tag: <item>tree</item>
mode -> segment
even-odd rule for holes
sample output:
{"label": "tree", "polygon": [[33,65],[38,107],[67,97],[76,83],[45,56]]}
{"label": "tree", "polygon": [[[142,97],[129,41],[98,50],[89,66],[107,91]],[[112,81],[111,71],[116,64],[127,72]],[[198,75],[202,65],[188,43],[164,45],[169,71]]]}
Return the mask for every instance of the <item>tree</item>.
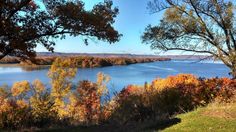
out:
{"label": "tree", "polygon": [[95,83],[85,80],[86,81],[80,81],[78,86],[77,91],[74,95],[74,97],[73,98],[73,94],[70,99],[70,113],[72,113],[72,116],[75,120],[82,119],[85,123],[90,124],[96,124],[103,119],[104,119],[103,114],[105,114],[104,102],[105,102],[104,98],[108,95],[107,83],[109,82],[110,78],[109,76],[102,73],[98,73],[97,76],[97,82]]}
{"label": "tree", "polygon": [[51,96],[54,102],[53,103],[52,110],[57,114],[60,119],[62,119],[68,114],[66,108],[66,101],[71,91],[72,85],[72,81],[76,75],[77,71],[77,69],[75,63],[72,59],[67,59],[57,58],[53,63],[48,73],[48,75],[51,79],[51,86],[52,84],[51,92]]}
{"label": "tree", "polygon": [[214,58],[222,60],[225,65],[231,69],[231,75],[236,79],[236,39],[235,10],[235,4],[233,1],[219,0],[154,0],[149,2],[149,7],[153,13],[158,12],[165,10],[165,13],[158,26],[153,26],[149,25],[146,30],[142,37],[143,42],[146,43],[151,44],[151,48],[156,49],[167,51],[171,50],[188,51],[198,53],[209,54],[213,56]]}
{"label": "tree", "polygon": [[[0,0],[0,59],[1,59],[8,55],[16,56],[26,58],[31,58],[36,56],[35,49],[37,45],[42,45],[49,51],[53,51],[53,47],[55,44],[54,40],[57,38],[64,39],[67,35],[74,36],[78,36],[95,37],[99,40],[103,40],[112,43],[118,41],[121,35],[114,29],[112,25],[115,21],[114,19],[118,13],[118,9],[112,7],[113,3],[109,0],[105,0],[103,3],[99,3],[94,6],[92,10],[87,11],[84,7],[84,3],[80,0],[74,0],[70,1],[62,0],[45,0],[41,1],[33,0]],[[84,41],[87,45],[88,40],[84,38]]]}

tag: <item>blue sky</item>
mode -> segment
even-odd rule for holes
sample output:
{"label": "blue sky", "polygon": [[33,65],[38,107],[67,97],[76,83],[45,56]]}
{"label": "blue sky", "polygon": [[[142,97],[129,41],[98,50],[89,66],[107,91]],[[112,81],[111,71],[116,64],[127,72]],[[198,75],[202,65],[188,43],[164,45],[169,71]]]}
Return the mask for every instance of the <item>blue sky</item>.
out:
{"label": "blue sky", "polygon": [[[147,8],[147,2],[150,0],[114,0],[114,6],[118,7],[120,11],[115,23],[114,26],[123,36],[119,42],[112,44],[107,43],[102,41],[88,41],[90,42],[88,46],[85,46],[82,40],[82,37],[68,37],[63,40],[56,40],[55,52],[63,52],[84,53],[120,53],[143,54],[153,54],[156,52],[151,50],[149,45],[142,44],[140,37],[144,31],[145,28],[148,24],[157,25],[162,16],[161,13],[154,14],[150,14]],[[99,2],[101,2],[104,0],[83,0],[85,3],[86,9],[92,9],[93,5]],[[46,49],[40,46],[35,49],[39,52],[46,51]]]}

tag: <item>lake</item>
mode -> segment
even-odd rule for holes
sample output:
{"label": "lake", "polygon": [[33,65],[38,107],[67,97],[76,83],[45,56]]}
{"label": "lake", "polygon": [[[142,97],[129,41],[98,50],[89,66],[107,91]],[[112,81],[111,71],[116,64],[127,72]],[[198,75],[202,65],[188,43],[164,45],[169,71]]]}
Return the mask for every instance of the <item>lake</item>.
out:
{"label": "lake", "polygon": [[[96,81],[96,75],[98,72],[102,72],[111,76],[111,80],[108,86],[109,88],[114,90],[119,91],[126,86],[130,84],[136,84],[141,85],[146,82],[150,82],[154,79],[158,77],[164,78],[170,75],[175,75],[181,73],[188,73],[193,74],[199,77],[204,77],[208,78],[213,77],[231,77],[228,75],[229,69],[225,65],[219,62],[215,62],[209,61],[198,62],[194,60],[174,60],[170,61],[166,61],[147,63],[136,64],[125,66],[112,66],[110,67],[96,68],[78,69],[78,73],[73,82],[76,83],[80,80],[87,80]],[[0,67],[0,85],[7,85],[11,86],[14,82],[19,81],[26,80],[32,83],[34,79],[39,79],[49,87],[50,87],[50,80],[47,76],[48,69],[37,70],[33,71],[25,71],[20,67]]]}

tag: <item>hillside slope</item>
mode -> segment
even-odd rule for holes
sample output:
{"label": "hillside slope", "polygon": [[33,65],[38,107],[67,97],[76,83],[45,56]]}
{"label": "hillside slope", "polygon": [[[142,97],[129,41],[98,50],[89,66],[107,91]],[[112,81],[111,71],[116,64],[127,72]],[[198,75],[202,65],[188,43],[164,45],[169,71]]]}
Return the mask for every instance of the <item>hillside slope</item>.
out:
{"label": "hillside slope", "polygon": [[229,132],[236,132],[236,103],[226,104],[218,104],[214,103],[205,108],[200,108],[192,112],[184,114],[178,116],[176,117],[180,119],[180,123],[177,124],[165,129],[164,132],[171,132],[175,131],[180,132],[212,132],[212,131],[216,132],[220,132],[224,131]]}

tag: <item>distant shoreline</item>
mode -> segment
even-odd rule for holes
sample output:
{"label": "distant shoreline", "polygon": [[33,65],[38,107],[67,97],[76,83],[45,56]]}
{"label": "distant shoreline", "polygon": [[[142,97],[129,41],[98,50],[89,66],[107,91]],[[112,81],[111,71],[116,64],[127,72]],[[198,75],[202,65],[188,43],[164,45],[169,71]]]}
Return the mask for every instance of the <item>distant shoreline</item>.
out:
{"label": "distant shoreline", "polygon": [[48,67],[52,64],[55,59],[59,57],[62,58],[71,58],[76,59],[78,68],[85,68],[102,67],[120,65],[127,65],[139,63],[146,63],[158,61],[180,60],[200,60],[205,59],[210,60],[214,59],[206,55],[150,55],[130,54],[124,54],[96,53],[62,53],[58,52],[54,53],[48,52],[38,52],[37,55],[36,60],[33,64],[32,62],[27,60],[23,62],[20,58],[14,57],[5,57],[4,59],[0,60],[0,66],[2,67],[6,67],[13,66],[11,67],[17,66],[21,66],[33,68],[36,67],[36,69],[39,67]]}
{"label": "distant shoreline", "polygon": [[114,53],[69,53],[57,52],[53,53],[49,52],[38,52],[37,55],[40,56],[71,56],[82,56],[99,57],[105,58],[114,57],[120,57],[137,58],[161,58],[178,59],[195,59],[212,58],[208,56],[210,55],[161,55],[145,54],[130,54]]}
{"label": "distant shoreline", "polygon": [[35,70],[43,68],[48,67],[54,62],[56,58],[70,59],[70,61],[73,61],[76,67],[81,68],[88,68],[103,67],[121,65],[127,65],[141,63],[146,63],[158,61],[168,61],[172,60],[170,58],[152,57],[127,57],[110,56],[102,57],[84,56],[68,55],[52,56],[40,55],[35,58],[34,61],[26,60],[21,60],[20,58],[14,57],[7,57],[1,60],[0,61],[0,66],[3,67],[15,67],[19,66],[24,67],[30,70]]}

